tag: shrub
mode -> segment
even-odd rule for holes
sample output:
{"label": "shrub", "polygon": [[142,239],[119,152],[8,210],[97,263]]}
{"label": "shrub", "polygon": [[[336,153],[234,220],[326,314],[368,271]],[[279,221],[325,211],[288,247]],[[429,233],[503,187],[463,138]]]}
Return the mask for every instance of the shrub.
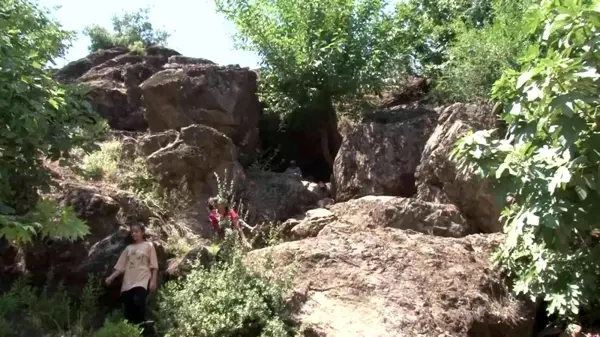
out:
{"label": "shrub", "polygon": [[103,50],[112,48],[116,46],[115,38],[111,32],[107,29],[98,25],[91,25],[84,28],[83,34],[88,36],[91,42],[88,48],[91,51]]}
{"label": "shrub", "polygon": [[483,29],[474,29],[466,30],[459,35],[456,42],[449,50],[449,61],[446,63],[436,86],[437,96],[440,100],[453,102],[458,101],[485,101],[489,100],[493,83],[500,78],[504,69],[512,67],[521,51],[521,45],[514,41],[506,32],[506,27],[496,23]]}
{"label": "shrub", "polygon": [[141,335],[141,329],[138,327],[127,322],[123,320],[115,321],[110,320],[106,319],[104,323],[103,327],[101,328],[93,334],[93,337],[136,337]]}
{"label": "shrub", "polygon": [[4,337],[20,336],[20,331],[40,331],[46,333],[61,335],[86,336],[91,333],[92,320],[98,314],[96,304],[101,290],[99,281],[94,278],[90,279],[77,301],[72,298],[61,284],[55,284],[50,281],[41,291],[30,285],[27,279],[21,278],[14,282],[9,291],[0,295],[0,335]]}
{"label": "shrub", "polygon": [[12,214],[6,215],[0,213],[0,239],[5,238],[10,241],[15,240],[18,242],[25,243],[30,241],[32,237],[32,233],[37,233],[44,237],[60,237],[64,239],[73,240],[84,236],[89,233],[89,229],[85,222],[77,217],[75,212],[72,207],[65,207],[59,208],[56,202],[52,200],[41,200],[26,214],[22,216]]}
{"label": "shrub", "polygon": [[146,159],[138,157],[131,163],[129,163],[122,168],[118,183],[121,188],[128,190],[138,195],[141,199],[150,204],[157,207],[161,204],[160,197],[158,190],[160,188],[156,179],[149,170]]}
{"label": "shrub", "polygon": [[143,8],[133,12],[125,12],[121,15],[116,15],[112,17],[112,32],[105,28],[97,25],[91,25],[86,27],[82,32],[90,38],[91,42],[88,48],[90,52],[111,48],[117,46],[121,46],[130,48],[132,52],[140,54],[144,51],[145,47],[153,45],[165,45],[170,34],[162,29],[155,29],[150,21],[149,16],[150,8]]}
{"label": "shrub", "polygon": [[242,252],[234,248],[226,262],[221,262],[209,269],[196,266],[184,280],[168,283],[160,293],[159,309],[161,318],[159,324],[166,337],[171,337],[248,336],[270,336],[277,337],[292,336],[293,333],[284,304],[283,294],[286,288],[283,284],[273,282],[244,265]]}
{"label": "shrub", "polygon": [[522,18],[528,10],[532,10],[533,1],[495,0],[489,21],[482,27],[466,26],[461,20],[452,25],[456,35],[448,51],[448,60],[444,63],[439,76],[435,90],[438,99],[442,101],[486,101],[490,99],[492,86],[501,76],[504,70],[510,68],[516,69],[518,59],[523,53],[527,45],[523,28],[524,22]]}
{"label": "shrub", "polygon": [[173,233],[168,236],[165,247],[165,250],[178,256],[183,256],[193,249],[192,245],[185,236],[178,233]]}
{"label": "shrub", "polygon": [[98,180],[103,179],[109,181],[116,181],[120,161],[122,154],[122,142],[116,140],[101,143],[100,150],[89,153],[83,157],[81,167],[86,177],[90,179]]}

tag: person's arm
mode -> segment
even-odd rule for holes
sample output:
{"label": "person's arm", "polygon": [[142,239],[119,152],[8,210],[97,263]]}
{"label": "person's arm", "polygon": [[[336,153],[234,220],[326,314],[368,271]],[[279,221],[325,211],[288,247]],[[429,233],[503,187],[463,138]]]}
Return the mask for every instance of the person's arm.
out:
{"label": "person's arm", "polygon": [[237,228],[235,229],[239,229],[239,223],[237,215],[236,217],[229,216],[232,227]]}
{"label": "person's arm", "polygon": [[253,227],[249,225],[243,220],[238,220],[238,224],[239,223],[246,228],[250,229],[252,231],[254,230],[256,226],[254,227]]}
{"label": "person's arm", "polygon": [[115,279],[123,273],[123,272],[124,271],[115,269],[111,275],[107,277],[105,281],[107,285],[111,285],[114,280]]}
{"label": "person's arm", "polygon": [[151,278],[149,284],[149,290],[153,292],[157,289],[158,264],[158,261],[156,251],[154,246],[150,241],[150,260]]}
{"label": "person's arm", "polygon": [[124,272],[127,260],[127,247],[121,254],[114,268],[114,270],[112,274],[106,278],[105,283],[109,286],[114,280],[116,278]]}

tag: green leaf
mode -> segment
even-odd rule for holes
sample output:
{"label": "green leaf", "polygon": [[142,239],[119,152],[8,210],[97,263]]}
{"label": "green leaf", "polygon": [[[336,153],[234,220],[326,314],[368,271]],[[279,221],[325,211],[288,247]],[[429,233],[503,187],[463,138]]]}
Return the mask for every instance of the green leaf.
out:
{"label": "green leaf", "polygon": [[587,192],[585,188],[580,186],[575,186],[575,189],[577,194],[580,199],[581,200],[585,200],[587,197]]}

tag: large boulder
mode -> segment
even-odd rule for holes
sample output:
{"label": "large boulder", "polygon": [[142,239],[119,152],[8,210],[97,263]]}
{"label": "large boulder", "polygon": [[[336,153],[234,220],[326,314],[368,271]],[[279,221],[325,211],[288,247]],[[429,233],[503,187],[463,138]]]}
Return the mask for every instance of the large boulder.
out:
{"label": "large boulder", "polygon": [[246,174],[248,179],[244,193],[244,199],[248,216],[248,220],[253,223],[258,223],[274,221],[284,221],[292,217],[299,215],[316,206],[321,197],[318,191],[312,191],[308,182],[302,180],[298,177],[282,173],[258,171],[250,171]]}
{"label": "large boulder", "polygon": [[95,52],[82,59],[70,63],[56,73],[56,77],[63,82],[74,82],[85,85],[88,89],[90,101],[95,111],[107,120],[111,128],[119,130],[138,131],[144,131],[149,127],[143,113],[142,97],[139,85],[155,73],[163,69],[164,65],[168,62],[170,57],[180,55],[176,51],[162,47],[154,46],[148,47],[142,55],[131,52],[126,48],[121,47]]}
{"label": "large boulder", "polygon": [[144,82],[141,87],[143,93],[146,119],[152,132],[160,132],[171,129],[177,130],[192,124],[202,124],[215,128],[231,138],[239,148],[241,154],[254,155],[259,143],[258,132],[258,122],[260,115],[260,108],[256,93],[257,87],[256,74],[248,69],[231,66],[223,67],[197,60],[193,63],[190,59],[184,59],[179,57],[171,60],[182,64],[182,68],[166,69],[155,74]]}
{"label": "large boulder", "polygon": [[[184,57],[174,50],[157,46],[150,46],[142,53],[135,53],[124,47],[118,47],[92,53],[86,57],[70,63],[55,73],[56,78],[64,82],[73,82],[85,85],[89,90],[89,95],[92,106],[101,116],[107,119],[110,127],[117,130],[138,131],[147,131],[150,122],[152,131],[163,131],[169,129],[177,129],[192,124],[204,124],[218,128],[228,134],[244,150],[255,151],[258,143],[258,133],[256,129],[258,125],[259,110],[256,95],[256,74],[246,70],[230,67],[218,67],[211,61],[200,58]],[[164,87],[144,96],[151,101],[144,105],[140,85],[155,74],[164,71],[161,76],[172,72],[179,73],[184,68],[197,68],[208,65],[211,69],[221,69],[212,74],[197,75],[203,78],[201,85],[195,80],[193,92],[187,91],[186,99],[164,113],[168,114],[184,106],[188,109],[182,113],[189,116],[193,122],[180,124],[165,123],[165,119],[170,122],[170,117],[157,118],[157,110],[164,109],[166,104],[179,91],[164,91]],[[152,119],[149,123],[144,114],[145,106],[152,108],[148,115]],[[204,115],[198,118],[198,109],[205,109]],[[163,100],[161,106],[154,106],[157,101]],[[206,92],[200,96],[200,91]],[[197,79],[196,75],[191,76]]]}
{"label": "large boulder", "polygon": [[342,128],[343,141],[335,159],[333,170],[335,197],[336,201],[344,201],[368,195],[385,195],[409,197],[416,193],[414,174],[419,163],[424,146],[435,126],[436,115],[435,111],[426,109],[407,109],[397,108],[389,111],[379,112],[372,118],[361,123],[347,125]]}
{"label": "large boulder", "polygon": [[218,190],[217,174],[223,183],[228,183],[233,179],[236,185],[241,188],[245,180],[245,175],[241,166],[237,160],[237,150],[229,137],[213,128],[203,125],[191,125],[181,128],[180,132],[172,130],[145,136],[138,142],[141,154],[146,157],[150,171],[157,176],[161,186],[169,190],[178,190],[185,195],[185,200],[189,205],[181,205],[185,211],[180,215],[196,233],[205,236],[212,235],[211,228],[207,221],[208,214],[204,204],[209,197],[217,194]]}
{"label": "large boulder", "polygon": [[466,219],[478,232],[497,232],[501,230],[501,225],[498,219],[500,215],[500,209],[492,196],[487,192],[486,183],[471,175],[465,175],[457,171],[455,163],[449,157],[455,143],[470,130],[492,129],[498,126],[498,119],[488,107],[471,104],[457,103],[443,109],[439,115],[437,127],[425,145],[416,174],[418,190],[418,198],[425,201],[455,204]]}
{"label": "large boulder", "polygon": [[473,229],[469,227],[454,205],[425,202],[409,198],[385,196],[367,196],[361,198],[335,204],[326,209],[314,210],[307,212],[304,218],[297,221],[295,225],[288,224],[283,227],[293,227],[290,231],[292,239],[300,239],[311,236],[326,235],[333,233],[356,233],[375,228],[392,228],[417,231],[423,233],[446,237],[462,237],[473,233]]}
{"label": "large boulder", "polygon": [[55,75],[58,80],[66,82],[71,82],[76,80],[92,68],[118,56],[128,53],[129,49],[122,47],[116,47],[105,50],[96,51],[81,59],[73,61],[57,71]]}
{"label": "large boulder", "polygon": [[474,235],[458,239],[446,238],[387,228],[348,234],[332,234],[291,242],[251,252],[246,262],[259,268],[267,261],[274,267],[266,274],[275,277],[291,274],[293,289],[288,296],[297,324],[305,327],[305,336],[339,337],[362,336],[394,337],[399,336],[484,336],[488,337],[529,336],[533,325],[532,307],[511,297],[498,274],[490,268],[489,253],[502,239],[501,235]]}

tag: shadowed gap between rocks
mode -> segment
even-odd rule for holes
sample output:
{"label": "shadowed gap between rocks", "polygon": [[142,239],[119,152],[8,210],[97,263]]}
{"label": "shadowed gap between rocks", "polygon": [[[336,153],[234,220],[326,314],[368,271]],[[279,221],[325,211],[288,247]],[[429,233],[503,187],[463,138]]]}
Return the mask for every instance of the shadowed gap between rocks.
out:
{"label": "shadowed gap between rocks", "polygon": [[[280,128],[281,121],[279,117],[267,114],[263,114],[259,122],[260,138],[263,150],[263,153],[260,159],[261,163],[269,166],[269,170],[276,172],[283,172],[288,168],[290,161],[294,160],[303,173],[303,179],[311,181],[330,182],[333,169],[327,162],[322,153],[319,133],[313,131],[315,130],[292,130]],[[330,139],[329,142],[330,151],[334,157],[340,147],[335,145],[335,140]]]}

